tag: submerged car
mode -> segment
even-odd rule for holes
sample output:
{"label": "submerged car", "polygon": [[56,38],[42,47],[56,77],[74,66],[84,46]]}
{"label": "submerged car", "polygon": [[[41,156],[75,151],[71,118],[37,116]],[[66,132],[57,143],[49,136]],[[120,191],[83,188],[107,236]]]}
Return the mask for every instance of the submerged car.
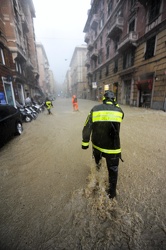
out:
{"label": "submerged car", "polygon": [[23,130],[21,115],[20,111],[14,107],[10,105],[4,104],[0,104],[0,147],[1,147],[14,135],[21,135]]}

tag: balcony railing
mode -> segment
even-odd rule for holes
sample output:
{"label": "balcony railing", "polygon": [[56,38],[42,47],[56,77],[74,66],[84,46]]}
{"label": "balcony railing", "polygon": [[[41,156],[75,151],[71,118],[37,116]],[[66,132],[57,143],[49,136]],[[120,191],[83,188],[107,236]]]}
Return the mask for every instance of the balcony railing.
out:
{"label": "balcony railing", "polygon": [[133,45],[131,46],[136,46],[136,43],[138,39],[138,33],[134,31],[131,31],[129,34],[128,33],[120,43],[119,41],[118,50],[122,50],[127,48],[128,46]]}
{"label": "balcony railing", "polygon": [[98,26],[99,18],[98,14],[94,14],[91,21],[90,26],[93,30],[96,30],[97,26]]}
{"label": "balcony railing", "polygon": [[120,17],[117,17],[114,23],[113,23],[108,31],[107,36],[110,37],[114,36],[114,34],[122,31],[123,30],[124,22],[124,18],[119,16]]}

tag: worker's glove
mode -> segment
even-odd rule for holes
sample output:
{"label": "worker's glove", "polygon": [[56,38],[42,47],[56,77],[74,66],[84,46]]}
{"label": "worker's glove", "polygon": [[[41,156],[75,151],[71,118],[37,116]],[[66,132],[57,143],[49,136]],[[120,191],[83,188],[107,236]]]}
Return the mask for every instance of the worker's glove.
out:
{"label": "worker's glove", "polygon": [[82,149],[88,149],[90,147],[88,146],[83,146],[82,144]]}

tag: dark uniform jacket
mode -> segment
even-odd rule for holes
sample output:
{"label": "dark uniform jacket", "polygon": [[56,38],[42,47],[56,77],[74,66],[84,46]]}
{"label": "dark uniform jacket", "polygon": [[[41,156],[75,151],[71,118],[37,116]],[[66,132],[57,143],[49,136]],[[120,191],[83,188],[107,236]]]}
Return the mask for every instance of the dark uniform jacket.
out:
{"label": "dark uniform jacket", "polygon": [[96,149],[105,154],[117,154],[121,155],[120,140],[119,136],[120,128],[120,124],[124,116],[124,114],[122,110],[119,106],[119,105],[110,101],[105,101],[105,103],[98,105],[94,106],[90,112],[86,120],[82,133],[82,148],[88,148],[89,146],[90,137],[91,135],[92,146]]}

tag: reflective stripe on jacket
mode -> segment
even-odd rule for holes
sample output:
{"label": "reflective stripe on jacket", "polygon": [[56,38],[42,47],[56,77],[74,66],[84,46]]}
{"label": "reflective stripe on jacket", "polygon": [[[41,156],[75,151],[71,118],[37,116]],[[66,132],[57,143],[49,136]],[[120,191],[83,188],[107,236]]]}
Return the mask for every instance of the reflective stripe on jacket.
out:
{"label": "reflective stripe on jacket", "polygon": [[121,153],[120,142],[119,134],[120,130],[120,124],[124,116],[124,114],[122,110],[119,106],[118,104],[113,104],[113,103],[109,101],[109,102],[94,106],[90,112],[86,120],[82,133],[82,139],[83,137],[82,144],[84,146],[89,146],[90,136],[92,141],[92,146],[97,149],[103,153],[108,154],[119,154]]}
{"label": "reflective stripe on jacket", "polygon": [[52,102],[50,101],[46,101],[46,105],[47,109],[51,109],[52,105]]}

